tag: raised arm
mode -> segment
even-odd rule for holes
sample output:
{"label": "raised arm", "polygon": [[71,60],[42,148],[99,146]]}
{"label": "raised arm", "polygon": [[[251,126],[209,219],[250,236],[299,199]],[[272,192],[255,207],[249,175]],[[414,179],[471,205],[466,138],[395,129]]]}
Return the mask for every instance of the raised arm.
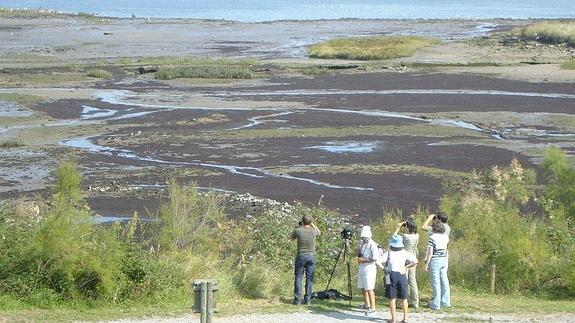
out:
{"label": "raised arm", "polygon": [[321,233],[321,232],[317,226],[316,227],[315,223],[312,222],[310,225],[316,230],[317,230],[317,234],[320,235]]}
{"label": "raised arm", "polygon": [[397,235],[399,232],[401,228],[406,222],[400,222],[397,227],[393,235]]}
{"label": "raised arm", "polygon": [[435,214],[430,214],[432,215],[429,215],[422,225],[421,228],[422,230],[426,231],[430,228],[430,224],[433,220],[435,216]]}

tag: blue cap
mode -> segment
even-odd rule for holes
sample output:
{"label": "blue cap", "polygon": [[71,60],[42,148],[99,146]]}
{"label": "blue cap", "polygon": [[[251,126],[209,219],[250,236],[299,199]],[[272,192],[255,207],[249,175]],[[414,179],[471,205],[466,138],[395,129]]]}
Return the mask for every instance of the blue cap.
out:
{"label": "blue cap", "polygon": [[390,247],[399,248],[404,248],[403,239],[400,235],[394,235],[389,239],[389,243]]}

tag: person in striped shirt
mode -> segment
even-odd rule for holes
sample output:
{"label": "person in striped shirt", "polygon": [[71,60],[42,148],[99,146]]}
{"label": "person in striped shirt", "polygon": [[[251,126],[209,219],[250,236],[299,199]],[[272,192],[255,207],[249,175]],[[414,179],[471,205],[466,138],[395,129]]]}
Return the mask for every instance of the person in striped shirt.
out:
{"label": "person in striped shirt", "polygon": [[429,278],[432,290],[432,297],[429,304],[429,307],[434,310],[438,310],[442,307],[451,307],[449,282],[447,274],[448,268],[448,250],[449,236],[445,232],[444,224],[439,220],[434,220],[431,225],[432,233],[429,238],[428,244],[425,257],[425,269],[429,274]]}

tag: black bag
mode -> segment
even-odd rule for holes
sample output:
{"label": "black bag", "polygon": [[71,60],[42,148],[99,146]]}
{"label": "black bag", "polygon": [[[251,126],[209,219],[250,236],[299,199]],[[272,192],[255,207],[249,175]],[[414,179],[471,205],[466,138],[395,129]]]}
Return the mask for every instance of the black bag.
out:
{"label": "black bag", "polygon": [[335,289],[329,289],[325,291],[314,292],[312,295],[312,299],[325,300],[351,300],[351,297],[347,295],[341,293]]}
{"label": "black bag", "polygon": [[390,280],[391,273],[392,269],[391,271],[390,254],[391,249],[389,252],[388,250],[388,256],[386,262],[386,264],[384,270],[384,285],[390,285],[391,283],[391,278]]}

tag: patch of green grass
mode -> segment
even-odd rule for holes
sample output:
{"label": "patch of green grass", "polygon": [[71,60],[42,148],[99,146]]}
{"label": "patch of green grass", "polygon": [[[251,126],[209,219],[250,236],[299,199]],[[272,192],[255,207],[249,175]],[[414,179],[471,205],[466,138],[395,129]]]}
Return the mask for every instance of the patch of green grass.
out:
{"label": "patch of green grass", "polygon": [[459,178],[468,177],[470,174],[462,172],[452,171],[436,168],[416,165],[380,164],[375,165],[371,164],[354,164],[352,165],[336,165],[314,166],[307,166],[283,168],[274,168],[270,171],[281,173],[300,172],[307,172],[317,174],[359,174],[364,175],[375,174],[398,173],[428,176],[438,178]]}
{"label": "patch of green grass", "polygon": [[131,58],[127,57],[121,57],[116,59],[116,65],[129,65],[133,64],[133,62]]}
{"label": "patch of green grass", "polygon": [[519,295],[499,294],[493,295],[487,292],[482,293],[461,288],[456,288],[452,291],[454,307],[453,306],[452,311],[462,313],[475,313],[473,312],[486,313],[515,314],[527,314],[531,313],[536,314],[563,313],[575,313],[575,301],[572,299],[553,299],[543,296],[533,296],[531,297]]}
{"label": "patch of green grass", "polygon": [[341,59],[364,60],[378,60],[412,56],[418,50],[422,48],[441,43],[436,39],[413,36],[374,36],[372,37],[357,37],[331,40],[309,47],[308,52],[309,57],[318,58]]}
{"label": "patch of green grass", "polygon": [[32,105],[38,103],[41,99],[42,101],[42,97],[33,95],[16,93],[0,93],[0,101],[5,101],[12,102],[24,105]]}
{"label": "patch of green grass", "polygon": [[345,71],[358,69],[360,66],[356,64],[328,65],[321,65],[299,64],[295,64],[287,67],[288,69],[300,74],[307,75],[316,75],[331,74],[335,73],[339,71]]}
{"label": "patch of green grass", "polygon": [[11,87],[31,85],[36,86],[60,86],[77,83],[90,80],[91,79],[84,74],[76,73],[50,73],[44,74],[22,73],[15,74],[4,74],[0,81],[0,86],[9,86]]}
{"label": "patch of green grass", "polygon": [[87,71],[87,76],[91,77],[96,78],[108,79],[112,77],[112,73],[106,70],[100,69],[91,69]]}
{"label": "patch of green grass", "polygon": [[569,60],[565,62],[561,65],[561,68],[564,69],[575,70],[575,58],[570,60]]}
{"label": "patch of green grass", "polygon": [[300,69],[300,72],[305,75],[319,75],[328,74],[332,72],[332,70],[324,66],[321,66],[315,65],[313,66],[307,67]]}
{"label": "patch of green grass", "polygon": [[17,148],[24,146],[24,144],[18,141],[13,140],[10,140],[6,141],[0,142],[0,149],[4,149]]}
{"label": "patch of green grass", "polygon": [[255,78],[257,74],[249,66],[237,66],[215,65],[203,65],[201,66],[164,67],[160,67],[156,75],[156,79],[167,80],[182,78],[197,78],[220,79],[251,79]]}
{"label": "patch of green grass", "polygon": [[16,322],[66,322],[79,320],[83,321],[87,320],[92,321],[111,320],[123,318],[147,318],[160,316],[167,317],[182,316],[191,313],[192,299],[191,295],[175,292],[160,298],[161,297],[135,301],[129,301],[113,304],[102,302],[102,304],[88,302],[84,303],[73,304],[67,303],[43,309],[32,306],[9,295],[4,295],[0,296],[0,321]]}
{"label": "patch of green grass", "polygon": [[157,57],[155,58],[140,58],[137,62],[141,65],[145,65],[158,66],[159,68],[156,74],[156,79],[167,80],[182,78],[211,79],[252,79],[259,76],[254,67],[259,64],[257,60],[251,59],[241,59],[237,60],[225,59],[216,59],[192,57]]}
{"label": "patch of green grass", "polygon": [[537,23],[513,30],[513,33],[524,39],[537,41],[543,43],[556,44],[565,43],[572,47],[575,47],[575,21],[557,21],[549,22],[543,22]]}
{"label": "patch of green grass", "polygon": [[6,67],[6,64],[15,63],[30,64],[41,63],[45,63],[56,64],[60,61],[58,59],[52,56],[44,55],[33,54],[23,53],[8,53],[0,56],[0,63],[2,63],[3,67]]}
{"label": "patch of green grass", "polygon": [[333,127],[307,128],[289,129],[245,129],[233,131],[224,131],[217,134],[210,134],[208,138],[213,138],[235,140],[240,140],[262,138],[310,137],[340,137],[363,136],[416,136],[435,137],[440,138],[461,136],[474,137],[485,137],[485,135],[478,132],[455,127],[434,125],[374,125],[372,126],[346,127],[337,128]]}

